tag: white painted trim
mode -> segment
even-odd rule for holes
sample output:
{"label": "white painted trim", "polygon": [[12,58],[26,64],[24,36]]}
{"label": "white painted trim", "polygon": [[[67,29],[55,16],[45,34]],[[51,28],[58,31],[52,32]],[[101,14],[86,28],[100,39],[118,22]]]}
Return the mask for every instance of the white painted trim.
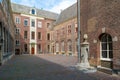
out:
{"label": "white painted trim", "polygon": [[[35,43],[35,48],[34,46],[35,54],[38,54],[36,53],[37,51],[37,43],[36,45],[37,41],[37,30],[36,32],[37,28],[37,18],[32,16],[31,15],[30,20],[30,43]],[[33,41],[31,38],[32,37],[31,34],[32,31],[35,32],[35,39]],[[35,27],[32,27],[31,22],[34,18],[35,22]],[[31,53],[31,48],[32,48],[30,44],[30,55]]]}
{"label": "white painted trim", "polygon": [[100,60],[109,61],[113,61],[113,59],[107,58],[100,58]]}
{"label": "white painted trim", "polygon": [[28,18],[34,17],[41,20],[44,20],[44,18],[35,16],[23,14],[21,14],[21,16],[30,17]]}
{"label": "white painted trim", "polygon": [[[15,22],[16,24],[20,24],[21,22],[21,17],[19,16],[15,16]],[[16,22],[17,17],[19,20],[19,22]]]}

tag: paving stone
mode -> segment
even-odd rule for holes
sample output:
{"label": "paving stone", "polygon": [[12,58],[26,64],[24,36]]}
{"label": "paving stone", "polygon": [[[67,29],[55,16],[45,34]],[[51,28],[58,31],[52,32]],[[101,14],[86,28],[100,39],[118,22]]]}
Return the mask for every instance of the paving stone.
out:
{"label": "paving stone", "polygon": [[[73,65],[76,65],[77,61],[76,57],[62,56],[58,55],[54,56],[56,55],[21,55],[19,56],[15,56],[10,60],[2,66],[0,66],[0,80],[101,80],[101,77],[97,77],[99,78],[96,77],[102,74],[100,72],[98,75],[93,76],[95,75],[89,74],[85,74],[75,69],[74,69]],[[106,77],[104,77],[104,80],[105,80]]]}

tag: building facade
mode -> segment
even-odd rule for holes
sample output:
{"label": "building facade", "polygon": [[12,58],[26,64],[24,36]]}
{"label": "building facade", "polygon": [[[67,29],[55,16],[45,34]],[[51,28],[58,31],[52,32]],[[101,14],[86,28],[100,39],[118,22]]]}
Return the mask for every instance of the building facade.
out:
{"label": "building facade", "polygon": [[16,47],[15,52],[16,50],[16,54],[35,54],[46,53],[50,53],[50,49],[49,42],[50,38],[49,29],[52,25],[53,23],[56,19],[58,15],[59,14],[54,13],[39,9],[37,9],[34,7],[28,7],[23,5],[15,4],[13,3],[12,5],[13,15],[16,26],[15,33],[16,31],[15,37],[15,41]]}
{"label": "building facade", "polygon": [[[78,34],[77,19],[77,3],[76,3],[62,11],[59,15],[54,13],[34,8],[35,7],[29,7],[21,5],[16,4],[12,4],[12,7],[14,14],[13,13],[15,24],[16,22],[15,36],[16,50],[15,48],[16,54],[27,53],[33,54],[46,53],[50,53],[66,55],[70,55],[77,56],[78,43],[78,39],[77,34]],[[120,1],[116,0],[88,0],[80,0],[80,15],[81,27],[80,31],[81,43],[85,40],[84,39],[83,37],[85,33],[88,37],[89,47],[89,61],[91,65],[101,69],[103,69],[111,71],[118,71],[120,68],[120,63],[119,48],[120,40],[119,42],[120,37],[119,30],[119,19],[120,14],[119,13]]]}
{"label": "building facade", "polygon": [[55,48],[54,52],[55,51],[54,53],[56,54],[71,55],[77,56],[77,30],[78,32],[77,23],[77,4],[75,4],[66,9],[62,11],[57,20],[55,23],[54,30],[53,28],[54,34],[54,50]]}
{"label": "building facade", "polygon": [[[119,48],[119,43],[120,45],[119,37],[120,39],[119,32],[119,20],[120,22],[119,13],[120,1],[116,0],[110,0],[112,1],[106,0],[102,0],[98,1],[94,0],[80,0],[80,17],[80,26],[81,26],[80,30],[81,44],[84,40],[84,36],[86,33],[88,37],[89,47],[89,61],[91,65],[96,67],[101,70],[109,72],[118,72],[120,68],[119,57],[120,59]],[[55,38],[51,41],[51,45],[53,49],[51,49],[55,54],[76,55],[77,55],[77,33],[78,35],[77,30],[78,30],[77,25],[77,4],[75,4],[70,7],[62,11],[59,16],[55,23],[55,25],[52,31],[50,31],[54,33],[53,37]]]}
{"label": "building facade", "polygon": [[99,68],[108,70],[113,71],[119,71],[120,69],[120,53],[119,55],[120,47],[120,35],[119,31],[120,31],[119,27],[120,15],[120,9],[119,11],[120,5],[119,6],[120,2],[119,0],[81,0],[81,10],[80,8],[81,14],[81,33],[89,35],[88,36],[88,41],[90,44],[90,55],[89,57],[91,64]]}
{"label": "building facade", "polygon": [[0,0],[0,65],[4,64],[4,62],[11,58],[14,54],[14,48],[15,50],[14,41],[15,37],[14,34],[14,30],[15,26],[14,25],[12,13],[11,4],[10,0]]}

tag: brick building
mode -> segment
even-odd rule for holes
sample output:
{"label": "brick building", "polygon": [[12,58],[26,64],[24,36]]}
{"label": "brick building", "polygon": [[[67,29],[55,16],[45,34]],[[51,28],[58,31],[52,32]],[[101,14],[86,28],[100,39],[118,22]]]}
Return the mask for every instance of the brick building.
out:
{"label": "brick building", "polygon": [[58,18],[55,23],[54,30],[53,28],[54,34],[54,41],[53,39],[54,43],[55,54],[58,54],[71,55],[77,56],[77,4],[75,4],[71,6],[61,12]]}
{"label": "brick building", "polygon": [[120,53],[119,55],[120,49],[120,30],[120,11],[120,1],[118,0],[81,0],[81,19],[81,33],[84,34],[88,34],[88,41],[90,44],[90,56],[89,56],[91,64],[100,68],[112,71],[120,70]]}
{"label": "brick building", "polygon": [[14,33],[14,27],[15,29],[12,13],[11,4],[10,0],[0,0],[0,65],[4,64],[4,62],[11,58],[14,54],[14,48],[15,50],[14,41],[15,38]]}
{"label": "brick building", "polygon": [[[80,23],[81,29],[81,44],[84,40],[83,38],[84,34],[86,34],[88,35],[89,49],[89,60],[90,64],[97,67],[98,69],[106,71],[106,70],[111,72],[114,71],[119,71],[120,67],[119,44],[120,44],[119,37],[120,39],[119,28],[120,14],[119,16],[120,9],[119,11],[120,5],[120,1],[116,0],[81,0],[80,12],[81,20],[81,25]],[[62,11],[55,23],[55,25],[52,31],[50,32],[54,32],[54,37],[51,43],[52,48],[54,48],[54,50],[52,49],[53,50],[55,54],[76,55],[77,55],[77,15],[77,4],[75,4]]]}
{"label": "brick building", "polygon": [[51,12],[40,9],[36,9],[35,7],[30,7],[22,5],[16,4],[13,3],[12,5],[13,15],[16,26],[15,32],[16,32],[15,36],[16,40],[15,38],[16,47],[15,52],[16,50],[16,54],[22,54],[20,53],[27,54],[34,54],[45,53],[49,53],[50,51],[49,41],[50,39],[49,28],[51,28],[51,27],[55,21],[58,16],[58,14]]}

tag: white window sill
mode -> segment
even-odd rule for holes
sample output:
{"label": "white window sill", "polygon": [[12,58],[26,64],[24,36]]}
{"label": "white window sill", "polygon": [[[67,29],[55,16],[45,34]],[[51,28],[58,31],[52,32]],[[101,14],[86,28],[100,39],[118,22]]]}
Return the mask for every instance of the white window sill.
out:
{"label": "white window sill", "polygon": [[113,61],[113,59],[107,58],[102,58],[99,60],[109,61]]}

